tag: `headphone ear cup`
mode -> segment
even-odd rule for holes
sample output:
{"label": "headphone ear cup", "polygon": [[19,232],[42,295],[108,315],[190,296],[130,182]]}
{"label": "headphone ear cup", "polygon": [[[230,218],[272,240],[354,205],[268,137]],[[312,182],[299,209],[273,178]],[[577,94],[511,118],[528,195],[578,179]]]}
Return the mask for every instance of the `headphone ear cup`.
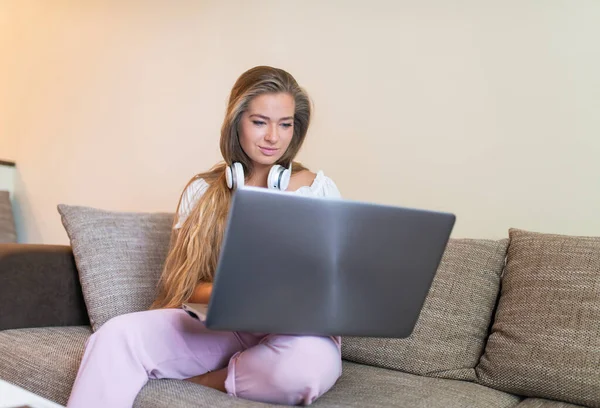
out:
{"label": "headphone ear cup", "polygon": [[280,190],[284,191],[288,188],[291,177],[292,171],[292,165],[290,162],[289,168],[285,169],[283,169],[283,174],[281,175],[280,182]]}
{"label": "headphone ear cup", "polygon": [[280,189],[280,178],[281,172],[285,169],[280,165],[274,165],[270,170],[268,176],[267,184],[269,189],[273,189],[278,190]]}
{"label": "headphone ear cup", "polygon": [[232,171],[231,166],[226,166],[226,171],[225,169],[226,175],[226,182],[229,189],[232,189],[233,187],[233,175]]}
{"label": "headphone ear cup", "polygon": [[238,162],[234,162],[231,166],[226,166],[226,177],[227,185],[229,189],[236,189],[245,185],[245,180],[243,168],[242,164]]}
{"label": "headphone ear cup", "polygon": [[234,184],[234,188],[239,188],[244,186],[245,184],[245,179],[243,167],[241,163],[237,162],[233,163]]}
{"label": "headphone ear cup", "polygon": [[290,165],[287,169],[280,165],[275,165],[270,169],[267,182],[269,189],[274,189],[283,191],[287,190],[291,176],[291,162]]}

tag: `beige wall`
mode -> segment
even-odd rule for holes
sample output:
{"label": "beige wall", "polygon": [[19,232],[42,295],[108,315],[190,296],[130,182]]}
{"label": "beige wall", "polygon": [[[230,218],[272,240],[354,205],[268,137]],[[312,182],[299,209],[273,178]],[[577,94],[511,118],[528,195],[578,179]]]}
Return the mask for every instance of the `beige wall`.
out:
{"label": "beige wall", "polygon": [[600,1],[565,1],[304,1],[35,1],[7,0],[0,2],[0,150],[18,162],[17,193],[22,218],[21,239],[30,242],[67,243],[55,205],[65,203],[134,211],[172,211],[188,178],[219,160],[218,134],[229,89],[239,74],[254,65],[269,64],[287,69],[307,88],[316,104],[315,119],[300,159],[314,169],[325,169],[348,198],[456,212],[458,217],[454,237],[506,237],[509,226],[558,233],[600,235],[599,203],[600,102]]}

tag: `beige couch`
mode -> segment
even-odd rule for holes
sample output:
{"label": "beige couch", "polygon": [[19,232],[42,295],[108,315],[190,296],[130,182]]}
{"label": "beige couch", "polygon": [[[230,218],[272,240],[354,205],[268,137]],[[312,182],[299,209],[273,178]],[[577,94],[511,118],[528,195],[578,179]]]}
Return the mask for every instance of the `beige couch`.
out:
{"label": "beige couch", "polygon": [[[406,339],[343,338],[343,375],[334,388],[315,403],[316,407],[549,407],[600,406],[600,238],[573,237],[535,233],[512,229],[505,240],[452,239],[449,243],[413,334]],[[62,219],[71,240],[71,246],[0,244],[0,377],[59,403],[66,403],[88,336],[113,316],[147,308],[152,299],[161,264],[167,251],[172,214],[115,213],[80,207],[59,206]],[[177,380],[152,380],[143,388],[134,405],[138,407],[259,407],[267,404],[240,400],[201,386]]]}

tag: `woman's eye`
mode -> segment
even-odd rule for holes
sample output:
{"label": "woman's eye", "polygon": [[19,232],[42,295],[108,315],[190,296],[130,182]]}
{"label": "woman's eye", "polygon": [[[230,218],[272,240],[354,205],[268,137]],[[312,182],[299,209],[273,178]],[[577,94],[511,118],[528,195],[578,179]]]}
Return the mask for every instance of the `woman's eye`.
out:
{"label": "woman's eye", "polygon": [[284,123],[281,125],[285,128],[289,128],[293,125],[290,123]]}
{"label": "woman's eye", "polygon": [[258,126],[261,126],[266,124],[266,122],[262,121],[253,121],[254,124]]}

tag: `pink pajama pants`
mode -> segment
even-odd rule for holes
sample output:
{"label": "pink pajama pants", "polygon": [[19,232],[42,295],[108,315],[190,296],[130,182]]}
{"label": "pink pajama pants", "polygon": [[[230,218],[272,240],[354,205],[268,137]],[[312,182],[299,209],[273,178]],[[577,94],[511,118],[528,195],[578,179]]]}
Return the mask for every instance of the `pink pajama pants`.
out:
{"label": "pink pajama pants", "polygon": [[341,374],[340,338],[334,337],[263,335],[247,333],[211,331],[179,309],[164,309],[127,314],[111,319],[89,338],[67,407],[84,408],[105,407],[118,408],[132,406],[138,393],[149,379],[184,379],[227,367],[228,371],[225,387],[229,395],[257,401],[294,405],[308,405],[331,388]]}

